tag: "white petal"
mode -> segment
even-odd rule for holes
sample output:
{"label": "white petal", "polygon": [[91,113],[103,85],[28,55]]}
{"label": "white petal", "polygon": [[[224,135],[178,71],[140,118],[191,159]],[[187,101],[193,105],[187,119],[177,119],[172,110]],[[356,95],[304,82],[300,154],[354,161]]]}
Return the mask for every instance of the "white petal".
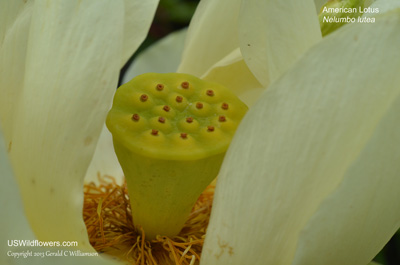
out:
{"label": "white petal", "polygon": [[122,55],[121,68],[133,54],[145,38],[147,34],[154,16],[159,0],[124,0],[125,5],[124,26],[123,52]]}
{"label": "white petal", "polygon": [[[332,34],[312,49],[285,75],[270,87],[244,118],[228,151],[218,179],[213,210],[202,255],[202,264],[292,264],[301,232],[319,208],[328,210],[331,204],[335,209],[339,195],[347,196],[340,201],[354,202],[361,211],[347,211],[338,217],[338,226],[342,225],[346,234],[337,235],[346,246],[350,248],[344,241],[354,242],[352,236],[364,245],[374,240],[370,237],[381,233],[376,243],[364,250],[357,249],[359,244],[351,246],[355,256],[353,260],[361,261],[375,254],[398,224],[400,211],[397,204],[389,208],[387,200],[391,198],[397,202],[400,191],[398,177],[395,173],[399,166],[394,162],[399,156],[399,139],[400,129],[398,124],[387,125],[398,112],[400,96],[400,76],[398,72],[400,65],[400,16],[397,12],[389,16],[384,16],[374,24],[352,24]],[[335,239],[321,234],[315,241],[313,252],[298,250],[297,256],[312,258],[319,251],[326,254],[326,243],[333,239],[331,253],[342,250]],[[353,235],[341,220],[346,216],[358,220],[367,217]],[[367,189],[371,196],[361,196],[359,191],[350,192],[356,184]],[[374,194],[369,185],[360,180],[364,173],[367,181],[372,179],[377,186]],[[383,174],[375,178],[371,177],[381,165],[388,167]],[[319,220],[305,234],[325,225]],[[326,262],[314,264],[339,264],[328,256]],[[382,133],[391,125],[390,138]],[[321,204],[329,195],[333,196],[325,204]],[[323,230],[331,236],[334,231]],[[358,170],[357,174],[350,178],[351,173]],[[379,147],[377,154],[370,151]],[[365,231],[365,237],[360,235],[360,231]],[[375,170],[368,173],[367,168]],[[346,261],[341,264],[353,264]]]}
{"label": "white petal", "polygon": [[2,46],[5,40],[5,36],[9,34],[10,29],[13,25],[24,10],[28,7],[32,7],[31,3],[28,2],[23,0],[15,0],[13,1],[1,1],[0,4],[0,15],[1,13],[0,20],[0,47]]}
{"label": "white petal", "polygon": [[86,173],[85,180],[86,183],[93,182],[98,182],[98,175],[108,175],[113,177],[116,179],[117,183],[122,184],[124,180],[124,175],[121,167],[115,154],[113,145],[112,136],[105,125],[104,125],[98,141],[94,155],[88,169]]}
{"label": "white petal", "polygon": [[[24,265],[28,264],[33,265],[49,265],[54,264],[54,257],[35,257],[31,256],[16,258],[10,255],[14,253],[21,253],[31,251],[36,253],[50,251],[48,252],[66,251],[68,252],[77,250],[71,247],[59,248],[54,247],[50,248],[19,246],[9,246],[13,240],[27,240],[31,241],[36,239],[24,214],[22,201],[19,190],[10,165],[6,150],[5,142],[0,128],[0,174],[2,182],[0,186],[0,203],[2,211],[2,217],[0,220],[0,224],[2,228],[0,231],[0,236],[4,241],[0,248],[2,255],[0,255],[0,264]],[[67,255],[62,257],[56,257],[57,264],[66,265],[72,264],[99,265],[116,265],[120,263],[96,256],[85,257],[77,256],[71,257]],[[94,248],[88,252],[95,253]],[[7,244],[5,241],[7,239]]]}
{"label": "white petal", "polygon": [[151,72],[158,73],[165,73],[176,72],[177,69],[181,60],[184,45],[184,41],[186,36],[186,28],[172,33],[162,39],[154,44],[143,52],[139,54],[127,70],[123,78],[123,84],[129,81],[138,75]]}
{"label": "white petal", "polygon": [[102,0],[98,1],[77,1],[69,0],[53,2],[39,0],[34,3],[25,71],[23,88],[16,103],[16,112],[13,129],[12,142],[7,143],[11,150],[10,155],[20,188],[27,216],[31,226],[37,237],[42,240],[77,240],[80,248],[92,249],[89,244],[85,227],[82,219],[83,187],[83,178],[91,159],[108,109],[116,86],[119,70],[122,47],[123,13],[123,2]]}
{"label": "white petal", "polygon": [[308,222],[301,234],[295,259],[294,265],[305,265],[314,263],[331,265],[340,264],[347,265],[366,264],[378,253],[400,227],[400,153],[398,149],[400,142],[400,126],[399,122],[400,104],[400,96],[394,101],[377,125],[374,134],[348,170],[338,188],[319,207],[317,211]]}
{"label": "white petal", "polygon": [[6,141],[9,142],[12,132],[12,123],[15,110],[15,104],[23,86],[23,77],[25,69],[26,52],[33,2],[29,2],[17,0],[13,1],[1,1],[0,4],[0,96],[0,122],[2,123]]}
{"label": "white petal", "polygon": [[233,52],[229,54],[210,68],[201,78],[208,81],[217,83],[221,84],[230,89],[248,106],[252,106],[259,97],[263,90],[262,86],[254,76],[249,69],[244,61],[239,48],[236,48]]}
{"label": "white petal", "polygon": [[296,0],[284,1],[275,1],[245,0],[242,5],[239,23],[239,34],[241,51],[246,62],[250,69],[264,87],[266,87],[275,80],[289,68],[301,55],[320,40],[321,36],[318,18],[315,11],[315,6],[313,0],[300,1]]}
{"label": "white petal", "polygon": [[[1,238],[10,240],[15,239],[25,239],[30,240],[34,239],[34,235],[31,230],[23,212],[22,202],[16,182],[13,176],[12,169],[10,165],[7,153],[8,148],[5,144],[4,138],[0,129],[0,174],[2,183],[0,186],[0,198],[1,208],[3,212],[2,218],[0,220],[1,225],[0,236]],[[0,247],[5,249],[5,244],[1,244]],[[0,255],[0,258],[5,258],[6,255]]]}
{"label": "white petal", "polygon": [[320,10],[322,6],[328,2],[328,0],[314,0],[315,5],[317,13],[318,15],[320,12]]}
{"label": "white petal", "polygon": [[188,73],[200,77],[214,64],[226,56],[239,46],[238,33],[238,18],[241,2],[241,0],[202,0],[199,4],[191,21],[188,32],[181,64],[177,72]]}

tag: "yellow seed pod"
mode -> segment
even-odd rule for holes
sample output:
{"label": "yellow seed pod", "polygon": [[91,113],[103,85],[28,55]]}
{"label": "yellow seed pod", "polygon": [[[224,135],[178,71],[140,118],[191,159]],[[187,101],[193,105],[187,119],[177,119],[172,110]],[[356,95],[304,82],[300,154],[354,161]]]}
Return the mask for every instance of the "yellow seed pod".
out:
{"label": "yellow seed pod", "polygon": [[236,129],[247,110],[247,106],[242,102],[228,89],[218,84],[208,82],[187,74],[170,73],[164,74],[149,73],[138,76],[118,89],[115,95],[112,108],[108,113],[106,124],[113,136],[114,147],[127,181],[131,204],[134,225],[143,227],[149,240],[159,235],[172,236],[179,233],[199,195],[217,175],[227,149]]}

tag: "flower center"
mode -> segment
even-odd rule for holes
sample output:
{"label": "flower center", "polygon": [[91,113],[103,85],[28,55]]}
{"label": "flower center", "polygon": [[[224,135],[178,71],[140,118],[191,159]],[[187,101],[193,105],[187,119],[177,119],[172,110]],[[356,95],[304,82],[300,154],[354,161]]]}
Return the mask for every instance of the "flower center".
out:
{"label": "flower center", "polygon": [[198,197],[207,186],[217,175],[227,149],[236,129],[247,110],[247,106],[228,89],[218,84],[207,82],[191,75],[174,73],[164,74],[150,73],[138,76],[118,89],[114,97],[113,105],[107,117],[106,124],[113,136],[114,149],[126,177],[132,212],[133,222],[137,230],[143,229],[147,240],[157,239],[158,235],[171,237],[176,236],[182,229]]}

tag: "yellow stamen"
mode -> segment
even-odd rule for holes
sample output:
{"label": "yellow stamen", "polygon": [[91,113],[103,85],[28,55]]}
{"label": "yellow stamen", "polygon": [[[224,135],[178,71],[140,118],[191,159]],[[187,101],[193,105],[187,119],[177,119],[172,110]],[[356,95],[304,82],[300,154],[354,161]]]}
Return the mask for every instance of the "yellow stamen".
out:
{"label": "yellow stamen", "polygon": [[126,260],[139,265],[143,264],[156,265],[166,264],[177,265],[190,265],[199,264],[201,252],[210,215],[215,184],[213,183],[201,194],[181,232],[175,237],[158,236],[153,240],[149,241],[145,239],[145,232],[142,228],[136,229],[132,221],[132,216],[126,183],[122,185],[118,185],[113,177],[109,176],[98,176],[99,180],[99,184],[90,183],[85,185],[84,190],[84,206],[83,215],[89,237],[90,242],[97,252],[115,256],[122,260]]}

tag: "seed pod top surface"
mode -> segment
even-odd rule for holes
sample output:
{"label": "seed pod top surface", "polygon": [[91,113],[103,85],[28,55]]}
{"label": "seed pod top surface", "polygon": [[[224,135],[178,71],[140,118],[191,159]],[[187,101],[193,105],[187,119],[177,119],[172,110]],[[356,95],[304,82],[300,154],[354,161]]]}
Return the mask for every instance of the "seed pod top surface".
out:
{"label": "seed pod top surface", "polygon": [[112,134],[114,139],[133,152],[149,157],[170,160],[195,160],[222,153],[226,151],[240,121],[248,109],[246,105],[242,102],[228,89],[218,84],[207,82],[191,75],[174,73],[164,74],[148,73],[136,77],[119,88],[114,97],[112,109],[109,111],[106,122],[108,128]]}

